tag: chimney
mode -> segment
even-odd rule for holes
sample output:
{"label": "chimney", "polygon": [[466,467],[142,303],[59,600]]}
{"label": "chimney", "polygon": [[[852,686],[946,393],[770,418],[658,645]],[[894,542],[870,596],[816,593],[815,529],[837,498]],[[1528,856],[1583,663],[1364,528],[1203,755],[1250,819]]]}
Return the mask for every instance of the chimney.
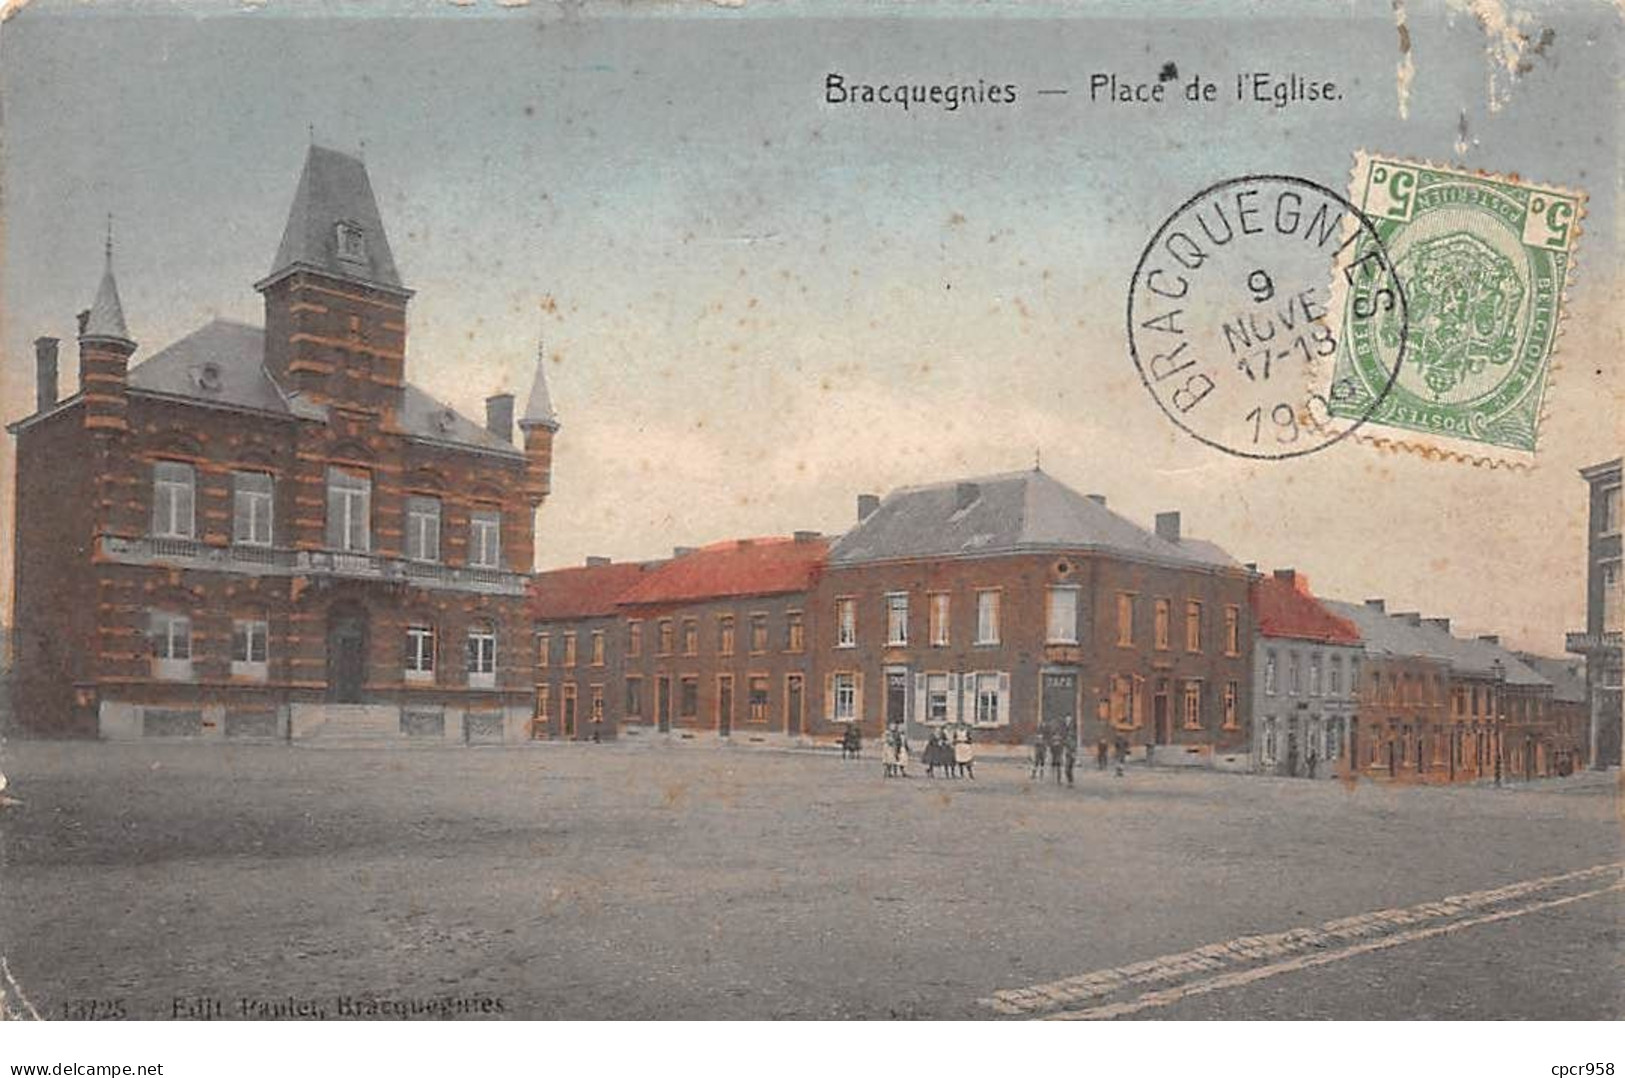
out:
{"label": "chimney", "polygon": [[879,509],[880,502],[879,496],[874,494],[859,494],[857,501],[857,518],[860,523]]}
{"label": "chimney", "polygon": [[959,482],[956,487],[956,497],[955,502],[956,510],[962,510],[968,507],[976,501],[981,494],[977,484],[970,482]]}
{"label": "chimney", "polygon": [[810,530],[798,530],[793,533],[794,542],[801,544],[810,543],[815,541],[821,537],[821,532]]}
{"label": "chimney", "polygon": [[86,308],[77,313],[76,317],[77,323],[77,333],[80,337],[85,335],[90,315],[90,309]]}
{"label": "chimney", "polygon": [[1395,612],[1390,616],[1412,626],[1419,627],[1421,623],[1421,615],[1417,612]]}
{"label": "chimney", "polygon": [[1476,638],[1481,642],[1496,646],[1500,645],[1501,640],[1499,634],[1481,634]]}
{"label": "chimney", "polygon": [[511,444],[513,440],[513,432],[515,401],[514,395],[510,393],[500,393],[486,398],[486,428],[493,435],[504,442]]}
{"label": "chimney", "polygon": [[1104,495],[1096,493],[1086,495],[1088,500],[1103,507],[1107,506],[1107,500]]}
{"label": "chimney", "polygon": [[1169,511],[1156,514],[1155,521],[1155,533],[1159,538],[1172,543],[1178,543],[1180,539],[1180,532],[1181,520],[1179,511]]}
{"label": "chimney", "polygon": [[1380,598],[1367,598],[1364,602],[1365,607],[1373,611],[1380,613],[1385,612],[1385,600]]}
{"label": "chimney", "polygon": [[608,557],[602,556],[591,555],[586,557],[585,564],[588,567],[597,567],[606,566],[612,564],[612,559]]}
{"label": "chimney", "polygon": [[1275,579],[1292,587],[1296,587],[1296,571],[1291,568],[1275,569],[1272,574]]}
{"label": "chimney", "polygon": [[1437,628],[1448,634],[1450,632],[1451,620],[1447,617],[1429,617],[1422,619],[1424,623]]}
{"label": "chimney", "polygon": [[54,407],[58,399],[58,354],[59,342],[57,338],[42,336],[35,340],[37,380],[37,413],[43,413]]}
{"label": "chimney", "polygon": [[696,553],[697,548],[690,546],[675,546],[673,549],[673,558],[679,558]]}

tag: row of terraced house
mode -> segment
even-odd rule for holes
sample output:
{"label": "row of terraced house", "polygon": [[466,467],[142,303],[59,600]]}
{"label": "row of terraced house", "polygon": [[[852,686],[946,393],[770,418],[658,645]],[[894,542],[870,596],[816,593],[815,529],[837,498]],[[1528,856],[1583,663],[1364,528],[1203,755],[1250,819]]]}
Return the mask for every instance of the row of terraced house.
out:
{"label": "row of terraced house", "polygon": [[[630,738],[828,745],[852,726],[871,738],[898,727],[917,743],[935,729],[963,726],[984,746],[1015,752],[1058,730],[1089,748],[1119,743],[1156,763],[1306,775],[1359,774],[1436,781],[1547,775],[1618,757],[1617,650],[1612,728],[1578,661],[1513,654],[1491,637],[1461,637],[1442,619],[1319,598],[1293,570],[1264,573],[1186,531],[1178,511],[1142,526],[1037,468],[859,496],[853,525],[838,537],[806,532],[675,549],[669,558],[534,572],[536,511],[550,492],[556,418],[540,353],[523,412],[508,392],[489,397],[483,423],[466,417],[411,382],[406,365],[409,299],[361,160],[311,146],[270,272],[256,284],[266,308],[262,326],[214,320],[137,363],[108,248],[99,290],[78,321],[78,387],[60,398],[58,337],[38,338],[36,408],[8,428],[17,439],[14,702],[17,725],[34,733],[112,738],[429,738],[455,743]],[[1618,551],[1617,533],[1595,534],[1593,549]]]}

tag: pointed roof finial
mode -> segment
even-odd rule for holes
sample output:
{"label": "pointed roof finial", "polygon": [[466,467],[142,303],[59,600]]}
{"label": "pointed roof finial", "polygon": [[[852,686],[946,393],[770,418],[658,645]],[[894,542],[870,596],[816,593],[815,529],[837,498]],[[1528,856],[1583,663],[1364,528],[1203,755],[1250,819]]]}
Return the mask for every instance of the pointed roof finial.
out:
{"label": "pointed roof finial", "polygon": [[1041,471],[1041,447],[1035,447],[1034,460],[1034,471]]}
{"label": "pointed roof finial", "polygon": [[308,137],[308,145],[314,147],[316,140],[314,122],[307,123]]}
{"label": "pointed roof finial", "polygon": [[533,382],[524,414],[519,423],[520,428],[543,427],[551,431],[558,431],[560,424],[552,405],[546,379],[546,366],[545,343],[539,331]]}
{"label": "pointed roof finial", "polygon": [[133,347],[135,342],[130,338],[114,276],[112,260],[113,247],[112,228],[112,214],[108,214],[104,244],[104,272],[93,304],[86,314],[79,334],[80,338],[99,338],[123,342]]}

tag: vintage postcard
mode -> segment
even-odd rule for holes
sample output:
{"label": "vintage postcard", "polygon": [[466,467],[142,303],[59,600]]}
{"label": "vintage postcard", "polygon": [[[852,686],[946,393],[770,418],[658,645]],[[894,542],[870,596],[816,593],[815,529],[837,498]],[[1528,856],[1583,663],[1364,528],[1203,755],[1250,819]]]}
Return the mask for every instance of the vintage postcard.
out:
{"label": "vintage postcard", "polygon": [[[0,994],[5,1019],[191,1021],[175,1052],[212,1021],[937,1019],[1366,1020],[1619,1020],[1625,871],[1621,808],[1621,12],[1605,3],[1441,0],[1260,4],[457,1],[31,0],[0,23],[4,477]],[[1539,1068],[1610,1059],[1551,1047]]]}

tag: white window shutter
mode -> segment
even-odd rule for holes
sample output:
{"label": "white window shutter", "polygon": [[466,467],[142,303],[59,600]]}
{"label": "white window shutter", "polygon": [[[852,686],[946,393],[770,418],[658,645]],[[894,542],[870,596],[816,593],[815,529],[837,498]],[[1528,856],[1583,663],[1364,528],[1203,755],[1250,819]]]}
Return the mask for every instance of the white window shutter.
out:
{"label": "white window shutter", "polygon": [[853,673],[854,686],[854,720],[861,723],[863,719],[864,705],[863,676],[862,672]]}
{"label": "white window shutter", "polygon": [[998,725],[1005,726],[1009,724],[1011,680],[1009,674],[1001,672],[998,676],[999,693],[998,712]]}
{"label": "white window shutter", "polygon": [[973,712],[968,716],[964,698],[973,680],[970,675],[956,673],[951,676],[951,689],[953,702],[950,719],[956,721],[962,721],[973,716]]}
{"label": "white window shutter", "polygon": [[826,675],[824,698],[824,714],[826,722],[835,722],[835,675],[831,673]]}
{"label": "white window shutter", "polygon": [[914,679],[914,705],[913,710],[915,723],[919,725],[924,723],[927,717],[926,702],[927,693],[926,688],[926,674],[917,672]]}

